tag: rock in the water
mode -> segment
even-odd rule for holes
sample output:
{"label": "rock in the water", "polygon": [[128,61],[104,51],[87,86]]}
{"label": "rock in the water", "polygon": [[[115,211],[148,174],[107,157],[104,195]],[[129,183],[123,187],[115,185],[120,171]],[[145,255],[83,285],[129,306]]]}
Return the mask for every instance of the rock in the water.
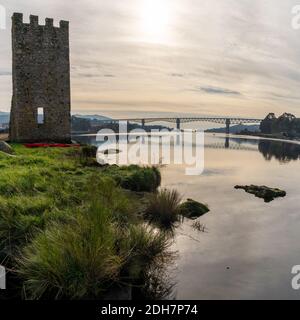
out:
{"label": "rock in the water", "polygon": [[4,141],[0,141],[0,151],[10,154],[13,154],[13,150],[9,144]]}
{"label": "rock in the water", "polygon": [[284,197],[286,196],[286,192],[277,188],[272,188],[265,186],[255,186],[257,185],[243,186],[238,185],[234,187],[236,188],[234,189],[242,189],[246,191],[247,193],[254,194],[256,197],[261,198],[262,198],[267,202],[273,201],[275,198],[280,197]]}
{"label": "rock in the water", "polygon": [[181,215],[187,218],[192,219],[196,219],[201,216],[205,214],[210,211],[208,207],[205,205],[196,201],[191,199],[187,199],[187,201],[181,204],[180,207]]}

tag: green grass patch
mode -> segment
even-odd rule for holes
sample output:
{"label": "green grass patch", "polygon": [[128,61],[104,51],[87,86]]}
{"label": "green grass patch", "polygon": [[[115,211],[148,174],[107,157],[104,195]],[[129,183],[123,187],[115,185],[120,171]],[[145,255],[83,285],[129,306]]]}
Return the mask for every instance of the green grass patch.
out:
{"label": "green grass patch", "polygon": [[146,224],[141,214],[146,197],[131,191],[146,192],[154,192],[160,184],[161,177],[158,169],[138,166],[120,167],[115,166],[103,167],[94,163],[92,148],[78,149],[47,148],[29,149],[17,144],[13,144],[14,156],[0,155],[0,260],[14,277],[13,283],[9,282],[6,294],[31,299],[49,298],[54,299],[77,299],[102,298],[113,285],[146,285],[145,279],[150,279],[154,269],[158,270],[169,258],[170,237],[163,232]]}

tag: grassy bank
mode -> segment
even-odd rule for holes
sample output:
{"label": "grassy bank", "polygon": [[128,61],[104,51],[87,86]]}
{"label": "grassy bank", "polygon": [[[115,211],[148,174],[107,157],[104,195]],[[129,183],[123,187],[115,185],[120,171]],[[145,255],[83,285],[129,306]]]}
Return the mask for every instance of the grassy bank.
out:
{"label": "grassy bank", "polygon": [[[0,152],[0,262],[9,272],[7,281],[8,289],[5,294],[19,298],[34,299],[83,299],[104,298],[112,289],[137,286],[144,292],[160,281],[154,274],[163,274],[164,264],[172,259],[172,254],[169,250],[171,240],[168,234],[145,222],[142,214],[146,199],[144,193],[154,192],[160,184],[160,172],[155,168],[141,168],[136,166],[124,167],[100,167],[95,163],[90,155],[77,148],[64,149],[52,148],[27,149],[20,145],[13,145],[14,157]],[[146,296],[155,297],[155,293],[145,292]]]}

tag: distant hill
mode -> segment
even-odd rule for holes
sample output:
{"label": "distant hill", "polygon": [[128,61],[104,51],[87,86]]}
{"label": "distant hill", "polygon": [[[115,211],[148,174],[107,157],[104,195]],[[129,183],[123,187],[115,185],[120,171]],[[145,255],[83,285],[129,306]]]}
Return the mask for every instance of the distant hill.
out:
{"label": "distant hill", "polygon": [[[75,117],[80,118],[92,120],[111,120],[111,118],[99,115],[82,115],[76,114]],[[10,116],[10,112],[6,112],[0,111],[0,124],[9,123]]]}
{"label": "distant hill", "polygon": [[[240,125],[235,125],[230,127],[230,133],[238,133],[244,130],[248,130],[250,132],[260,132],[259,125],[248,125],[238,124]],[[205,131],[207,132],[220,133],[226,133],[226,128],[224,127],[225,128],[221,127],[223,128],[219,128],[209,129]]]}
{"label": "distant hill", "polygon": [[105,116],[97,115],[86,115],[74,114],[73,116],[77,117],[78,118],[88,119],[91,120],[111,120],[113,119]]}
{"label": "distant hill", "polygon": [[9,123],[10,115],[10,113],[8,112],[4,112],[0,111],[0,124],[2,124]]}

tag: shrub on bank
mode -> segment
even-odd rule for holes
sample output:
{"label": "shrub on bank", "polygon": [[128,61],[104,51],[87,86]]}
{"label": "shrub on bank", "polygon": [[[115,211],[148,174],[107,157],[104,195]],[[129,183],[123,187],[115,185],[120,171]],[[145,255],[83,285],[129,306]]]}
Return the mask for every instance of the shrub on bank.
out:
{"label": "shrub on bank", "polygon": [[97,166],[99,165],[96,160],[97,150],[98,149],[96,146],[90,145],[83,145],[79,150],[79,156],[80,162],[82,165],[89,166]]}
{"label": "shrub on bank", "polygon": [[161,176],[159,170],[155,167],[141,167],[133,165],[127,167],[123,167],[111,166],[104,172],[114,178],[121,187],[132,191],[139,192],[154,192],[160,186],[161,180]]}

